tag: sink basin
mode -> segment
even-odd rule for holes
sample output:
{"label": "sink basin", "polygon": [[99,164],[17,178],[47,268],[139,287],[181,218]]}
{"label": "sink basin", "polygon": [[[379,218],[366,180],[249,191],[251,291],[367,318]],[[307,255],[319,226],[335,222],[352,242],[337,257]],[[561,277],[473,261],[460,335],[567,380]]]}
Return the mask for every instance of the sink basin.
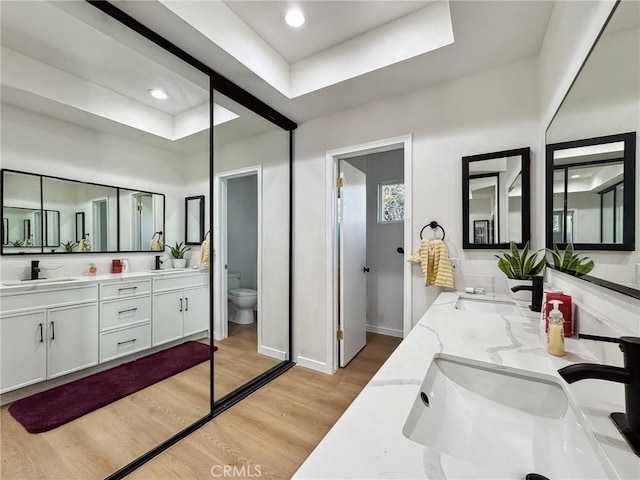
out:
{"label": "sink basin", "polygon": [[521,313],[517,306],[513,302],[496,300],[481,298],[459,297],[454,308],[458,309],[482,313],[506,315],[521,315]]}
{"label": "sink basin", "polygon": [[59,278],[44,278],[36,280],[23,280],[2,282],[2,285],[7,286],[26,286],[31,285],[52,284],[64,282],[68,282],[77,281],[77,278],[69,277],[61,277]]}
{"label": "sink basin", "polygon": [[157,274],[158,275],[175,273],[186,272],[196,272],[199,270],[192,268],[169,268],[171,269],[152,270],[148,270],[149,273]]}
{"label": "sink basin", "polygon": [[554,377],[442,354],[435,356],[403,428],[404,436],[436,451],[456,457],[495,473],[496,477],[519,478],[524,479],[528,473],[535,473],[551,479],[589,479],[616,478],[607,464],[591,430],[582,425],[582,415],[569,398],[560,380]]}

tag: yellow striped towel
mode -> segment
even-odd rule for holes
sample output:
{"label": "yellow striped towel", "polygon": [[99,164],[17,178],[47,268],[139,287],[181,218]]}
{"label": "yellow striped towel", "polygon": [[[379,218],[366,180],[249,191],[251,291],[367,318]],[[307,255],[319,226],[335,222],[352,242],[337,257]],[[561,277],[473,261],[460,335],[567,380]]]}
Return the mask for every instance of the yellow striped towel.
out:
{"label": "yellow striped towel", "polygon": [[210,243],[208,239],[205,239],[202,243],[200,253],[198,264],[200,268],[209,268],[210,264]]}
{"label": "yellow striped towel", "polygon": [[450,260],[447,248],[445,244],[442,240],[429,240],[425,239],[421,241],[419,249],[409,257],[408,261],[412,263],[420,263],[426,286],[438,286],[454,288],[454,282]]}

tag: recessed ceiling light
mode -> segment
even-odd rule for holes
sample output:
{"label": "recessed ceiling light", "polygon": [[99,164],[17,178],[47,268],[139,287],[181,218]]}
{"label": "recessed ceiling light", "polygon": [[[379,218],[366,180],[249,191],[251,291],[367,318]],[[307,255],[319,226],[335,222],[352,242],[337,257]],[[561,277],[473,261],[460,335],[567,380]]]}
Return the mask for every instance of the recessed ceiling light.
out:
{"label": "recessed ceiling light", "polygon": [[579,178],[580,178],[580,174],[575,174],[571,176],[572,179]]}
{"label": "recessed ceiling light", "polygon": [[296,8],[292,8],[287,11],[285,15],[285,20],[288,25],[292,27],[297,28],[301,27],[306,22],[306,18],[302,10]]}
{"label": "recessed ceiling light", "polygon": [[148,93],[155,98],[163,100],[168,99],[169,97],[167,93],[160,89],[150,89],[149,88]]}

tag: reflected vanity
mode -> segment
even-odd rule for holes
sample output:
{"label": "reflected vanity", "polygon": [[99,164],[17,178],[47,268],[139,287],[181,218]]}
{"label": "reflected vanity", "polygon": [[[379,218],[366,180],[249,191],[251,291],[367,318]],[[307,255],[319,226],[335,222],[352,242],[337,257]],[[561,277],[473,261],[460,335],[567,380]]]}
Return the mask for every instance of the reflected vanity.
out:
{"label": "reflected vanity", "polygon": [[595,261],[595,269],[581,279],[635,298],[640,298],[640,253],[637,244],[640,234],[640,224],[636,222],[638,210],[636,153],[638,149],[640,122],[640,34],[639,26],[640,8],[639,2],[623,0],[616,7],[546,131],[546,247],[550,249],[555,242],[561,247],[572,242],[577,250],[590,250],[587,255]]}
{"label": "reflected vanity", "polygon": [[462,162],[463,220],[463,249],[487,249],[508,248],[511,241],[515,242],[521,249],[530,238],[530,199],[529,195],[530,161],[530,148],[523,148],[463,157]]}

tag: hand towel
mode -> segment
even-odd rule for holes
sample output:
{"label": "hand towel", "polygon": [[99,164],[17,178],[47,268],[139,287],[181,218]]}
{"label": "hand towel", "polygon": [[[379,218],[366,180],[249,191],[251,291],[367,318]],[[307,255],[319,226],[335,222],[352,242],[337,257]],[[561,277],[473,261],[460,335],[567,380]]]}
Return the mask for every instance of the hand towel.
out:
{"label": "hand towel", "polygon": [[164,246],[161,240],[161,235],[157,231],[153,236],[150,242],[150,250],[153,251],[162,251],[164,250]]}
{"label": "hand towel", "polygon": [[209,268],[210,264],[210,244],[209,239],[205,239],[202,243],[200,251],[200,255],[199,257],[198,264],[200,268]]}
{"label": "hand towel", "polygon": [[454,282],[450,260],[447,248],[445,244],[442,240],[431,240],[423,239],[418,250],[409,257],[408,261],[412,263],[420,263],[425,280],[425,286],[438,286],[454,288]]}

